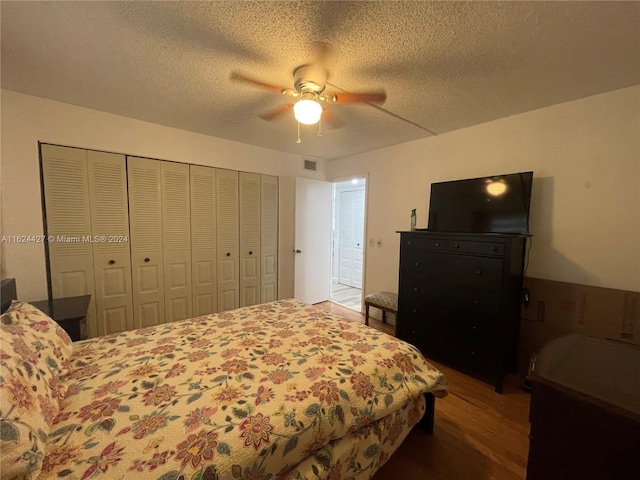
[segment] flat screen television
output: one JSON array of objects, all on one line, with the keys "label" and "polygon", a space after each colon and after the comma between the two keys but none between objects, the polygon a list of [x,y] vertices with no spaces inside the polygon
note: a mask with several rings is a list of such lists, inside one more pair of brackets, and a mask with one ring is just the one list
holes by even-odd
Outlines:
[{"label": "flat screen television", "polygon": [[443,232],[529,234],[529,213],[533,172],[522,172],[495,176],[434,183],[431,184],[431,191],[428,224],[428,231]]}]

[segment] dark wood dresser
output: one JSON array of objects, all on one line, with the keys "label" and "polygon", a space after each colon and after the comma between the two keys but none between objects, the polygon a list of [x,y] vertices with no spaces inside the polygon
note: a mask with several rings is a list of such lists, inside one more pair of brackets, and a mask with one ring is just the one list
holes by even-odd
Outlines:
[{"label": "dark wood dresser", "polygon": [[441,362],[494,384],[496,391],[501,392],[504,374],[516,370],[522,288],[524,251],[526,237],[521,235],[495,234],[449,234],[424,231],[401,232],[398,314],[396,333],[398,337],[415,345],[429,358]]},{"label": "dark wood dresser", "polygon": [[532,391],[530,415],[531,428],[527,480],[631,480],[640,478],[640,349],[604,340],[574,334],[551,341],[533,358],[530,376]]}]

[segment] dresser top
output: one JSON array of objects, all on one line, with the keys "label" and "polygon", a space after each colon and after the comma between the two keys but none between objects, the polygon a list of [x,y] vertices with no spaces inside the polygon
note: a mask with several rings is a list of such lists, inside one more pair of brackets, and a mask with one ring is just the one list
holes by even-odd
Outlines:
[{"label": "dresser top", "polygon": [[572,334],[554,340],[544,346],[534,358],[531,373],[531,380],[555,385],[565,390],[574,392],[620,408],[635,415],[640,415],[640,349],[601,339],[576,334]]},{"label": "dresser top", "polygon": [[436,235],[450,237],[455,236],[476,237],[499,238],[526,238],[534,236],[530,234],[506,233],[495,233],[461,232],[445,232],[433,231],[426,229],[417,229],[413,231],[396,231],[396,233],[405,234],[412,234],[434,236]]}]

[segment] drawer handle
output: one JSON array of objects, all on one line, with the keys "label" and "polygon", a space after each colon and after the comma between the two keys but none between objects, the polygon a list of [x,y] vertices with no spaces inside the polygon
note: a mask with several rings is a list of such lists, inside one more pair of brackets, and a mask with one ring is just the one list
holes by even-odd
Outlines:
[{"label": "drawer handle", "polygon": [[455,247],[456,249],[460,247],[461,246],[457,243],[455,243],[454,245],[454,249]]},{"label": "drawer handle", "polygon": [[476,300],[473,301],[474,305],[479,305],[480,303],[480,301],[476,299]]},{"label": "drawer handle", "polygon": [[230,252],[227,252],[226,255],[227,257],[231,256]]},{"label": "drawer handle", "polygon": [[413,330],[411,331],[412,335],[415,335],[417,333],[415,332],[417,331]]},{"label": "drawer handle", "polygon": [[440,247],[440,243],[438,242],[436,242],[435,245],[436,247]]},{"label": "drawer handle", "polygon": [[417,313],[417,309],[412,309],[412,313]]},{"label": "drawer handle", "polygon": [[415,266],[417,267],[421,265],[420,264],[419,262],[415,262]]},{"label": "drawer handle", "polygon": [[251,251],[249,251],[249,255],[252,255],[254,253]]},{"label": "drawer handle", "polygon": [[475,273],[478,275],[481,275],[482,273],[482,271],[478,269]]},{"label": "drawer handle", "polygon": [[150,257],[149,259],[148,257],[144,259],[144,262],[147,263],[150,261]]},{"label": "drawer handle", "polygon": [[473,325],[472,328],[472,330],[475,330],[473,331],[477,330],[477,326]]},{"label": "drawer handle", "polygon": [[414,293],[415,292],[419,291],[419,288],[418,287],[414,287],[413,291],[414,289]]},{"label": "drawer handle", "polygon": [[407,241],[407,245],[411,245],[412,242],[411,241]]},{"label": "drawer handle", "polygon": [[497,247],[496,246],[492,246],[491,250],[495,252],[496,250],[497,252]]},{"label": "drawer handle", "polygon": [[111,259],[113,260],[109,260],[108,264],[111,265],[115,264],[115,260]]},{"label": "drawer handle", "polygon": [[471,351],[470,354],[471,356],[475,356],[476,354],[476,352],[475,351]]}]

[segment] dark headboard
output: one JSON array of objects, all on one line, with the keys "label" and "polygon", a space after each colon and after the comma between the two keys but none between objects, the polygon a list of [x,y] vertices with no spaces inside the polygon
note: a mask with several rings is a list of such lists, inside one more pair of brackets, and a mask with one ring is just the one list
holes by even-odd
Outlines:
[{"label": "dark headboard", "polygon": [[7,279],[3,279],[1,282],[0,297],[1,306],[0,313],[4,313],[10,305],[13,300],[17,299],[17,295],[15,278],[11,278]]}]

